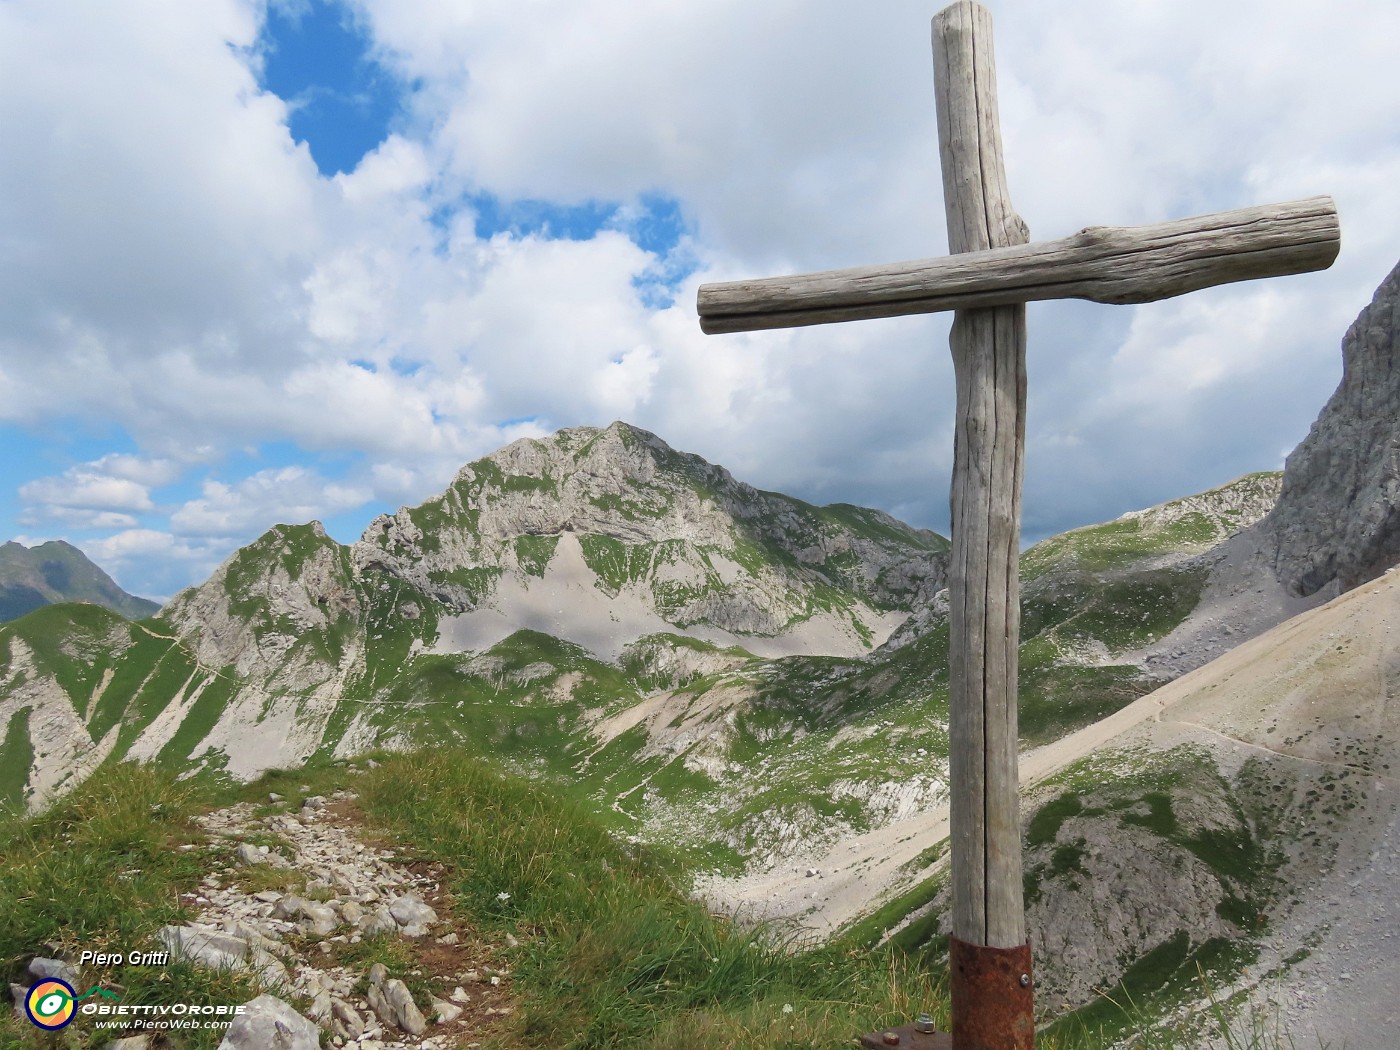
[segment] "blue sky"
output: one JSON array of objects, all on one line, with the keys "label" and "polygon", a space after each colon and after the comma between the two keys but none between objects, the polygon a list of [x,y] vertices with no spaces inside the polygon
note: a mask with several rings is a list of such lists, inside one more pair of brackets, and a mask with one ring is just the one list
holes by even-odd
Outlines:
[{"label": "blue sky", "polygon": [[[709,281],[923,257],[945,252],[925,4],[690,0],[641,7],[621,0],[421,0],[134,1],[126,5],[8,0],[0,15],[0,433],[0,538],[75,541],[134,592],[166,598],[276,522],[321,519],[338,539],[352,541],[374,515],[439,492],[460,465],[520,437],[625,418],[758,484],[817,502],[860,502],[946,532],[953,401],[946,318],[924,317],[725,337],[702,337],[694,315],[695,287]],[[1031,306],[1025,532],[1031,539],[1280,465],[1338,382],[1342,333],[1400,254],[1400,83],[1387,74],[1400,14],[1384,0],[1361,0],[1320,20],[1302,3],[1132,5],[1084,0],[1054,6],[994,0],[1002,121],[1013,199],[1037,238],[1331,192],[1343,218],[1343,255],[1328,273],[1233,286],[1134,309],[1056,302]]]},{"label": "blue sky", "polygon": [[363,157],[386,139],[396,118],[402,116],[404,95],[412,89],[376,60],[368,27],[346,6],[326,0],[308,0],[304,4],[270,6],[259,36],[258,50],[262,58],[260,86],[291,104],[287,126],[293,140],[307,145],[322,177],[353,171]]}]

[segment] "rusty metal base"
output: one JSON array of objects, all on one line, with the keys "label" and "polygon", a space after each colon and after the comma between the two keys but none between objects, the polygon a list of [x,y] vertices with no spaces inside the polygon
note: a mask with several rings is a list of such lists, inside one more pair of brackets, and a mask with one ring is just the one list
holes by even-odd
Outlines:
[{"label": "rusty metal base", "polygon": [[953,1027],[952,1045],[958,1050],[1034,1050],[1033,989],[1030,944],[1012,948],[999,948],[971,944],[950,936],[949,950]]},{"label": "rusty metal base", "polygon": [[987,1050],[1034,1050],[1033,991],[1030,944],[1005,949],[973,944],[949,937],[949,963],[952,1005],[952,1033],[918,1033],[912,1024],[865,1034],[859,1038],[860,1045],[871,1050]]},{"label": "rusty metal base", "polygon": [[916,1031],[913,1023],[902,1026],[866,1034],[860,1037],[860,1045],[871,1050],[889,1050],[894,1047],[898,1050],[953,1050],[953,1037],[946,1033],[923,1033]]}]

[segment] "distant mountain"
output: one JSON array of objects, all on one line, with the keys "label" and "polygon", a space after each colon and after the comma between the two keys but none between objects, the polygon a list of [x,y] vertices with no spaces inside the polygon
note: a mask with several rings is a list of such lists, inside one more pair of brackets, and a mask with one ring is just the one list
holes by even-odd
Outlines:
[{"label": "distant mountain", "polygon": [[11,540],[0,547],[0,623],[13,620],[45,605],[67,602],[87,602],[101,606],[129,619],[141,619],[155,614],[160,606],[156,603],[127,593],[78,549],[63,541],[51,541],[29,548]]},{"label": "distant mountain", "polygon": [[93,755],[141,758],[250,776],[268,767],[294,765],[314,754],[347,754],[369,746],[443,738],[517,738],[533,757],[544,740],[561,741],[549,754],[563,773],[590,744],[589,725],[607,710],[636,703],[659,683],[769,656],[859,657],[878,647],[898,624],[945,586],[946,540],[875,511],[839,504],[822,508],[735,481],[724,469],[675,450],[645,431],[617,422],[519,442],[466,466],[441,496],[374,521],[361,541],[347,548],[330,539],[318,523],[277,526],[229,558],[208,581],[173,598],[158,620],[131,629],[87,614],[55,614],[0,636],[0,720],[9,726],[0,752],[36,755],[25,797],[38,802],[68,774],[61,766],[86,737]]},{"label": "distant mountain", "polygon": [[914,529],[878,511],[842,504],[820,507],[738,482],[723,468],[672,449],[656,436],[622,422],[603,429],[575,428],[541,440],[521,440],[464,468],[442,496],[375,520],[350,555],[358,574],[383,573],[432,600],[444,611],[438,648],[480,649],[524,626],[567,639],[609,659],[643,634],[677,630],[721,645],[740,644],[762,656],[808,653],[857,655],[881,643],[896,625],[944,585],[947,540],[933,533]]}]

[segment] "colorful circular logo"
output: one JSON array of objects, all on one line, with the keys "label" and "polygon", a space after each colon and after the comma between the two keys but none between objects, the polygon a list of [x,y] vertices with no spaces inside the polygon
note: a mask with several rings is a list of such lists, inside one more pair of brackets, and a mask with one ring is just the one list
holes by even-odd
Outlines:
[{"label": "colorful circular logo", "polygon": [[75,1014],[76,991],[63,980],[50,978],[37,982],[30,988],[25,1003],[28,1016],[35,1025],[48,1030],[61,1029],[71,1022]]}]

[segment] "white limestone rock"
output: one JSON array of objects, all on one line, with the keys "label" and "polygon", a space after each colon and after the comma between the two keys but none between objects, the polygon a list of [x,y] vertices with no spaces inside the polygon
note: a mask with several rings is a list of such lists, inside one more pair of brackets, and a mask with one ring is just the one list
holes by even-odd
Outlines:
[{"label": "white limestone rock", "polygon": [[343,1039],[348,1040],[359,1039],[365,1030],[365,1023],[359,1012],[350,1004],[342,999],[334,998],[331,1004],[332,1017],[329,1023],[333,1033]]},{"label": "white limestone rock", "polygon": [[61,980],[76,988],[79,979],[77,969],[70,963],[63,960],[41,957],[36,957],[28,964],[28,972],[35,980],[52,979]]},{"label": "white limestone rock", "polygon": [[450,1023],[460,1017],[464,1011],[462,1007],[434,997],[430,1001],[430,1008],[434,1018],[434,1023],[441,1025]]},{"label": "white limestone rock", "polygon": [[261,995],[247,1004],[245,1012],[235,1018],[217,1050],[320,1050],[319,1030],[314,1023],[297,1013],[290,1005],[271,995]]},{"label": "white limestone rock", "polygon": [[387,1007],[388,1014],[375,1010],[386,1023],[391,1023],[403,1031],[414,1036],[421,1036],[427,1028],[427,1022],[404,983],[397,979],[389,979],[382,986],[383,1000]]},{"label": "white limestone rock", "polygon": [[398,924],[405,927],[412,926],[426,926],[437,921],[438,917],[433,908],[425,903],[415,892],[400,897],[391,902],[388,909],[391,915]]},{"label": "white limestone rock", "polygon": [[398,933],[399,928],[388,908],[383,905],[376,907],[374,911],[362,917],[360,924],[360,931],[363,936],[368,937],[387,935]]},{"label": "white limestone rock", "polygon": [[300,909],[302,920],[301,926],[304,932],[316,937],[325,937],[333,933],[339,923],[339,919],[334,909],[327,905],[303,900]]},{"label": "white limestone rock", "polygon": [[268,952],[244,939],[216,931],[190,925],[186,926],[166,926],[159,932],[159,939],[171,953],[172,958],[183,958],[212,969],[252,970],[268,985],[282,986],[290,982],[284,965]]}]

